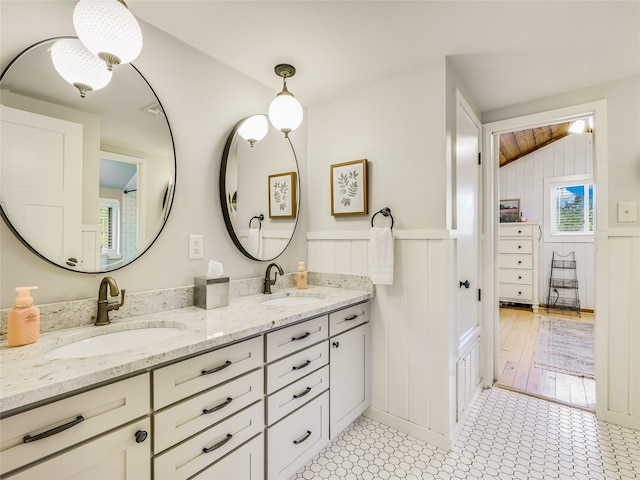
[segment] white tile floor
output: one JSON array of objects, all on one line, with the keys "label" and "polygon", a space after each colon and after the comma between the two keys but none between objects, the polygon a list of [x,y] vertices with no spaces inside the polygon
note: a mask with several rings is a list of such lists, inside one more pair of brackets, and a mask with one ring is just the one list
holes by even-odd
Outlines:
[{"label": "white tile floor", "polygon": [[593,414],[498,388],[493,388],[482,393],[471,408],[470,417],[452,451],[446,452],[368,418],[360,417],[342,434],[298,473],[293,479],[367,480],[380,479],[524,479],[640,480],[640,432],[597,421]]}]

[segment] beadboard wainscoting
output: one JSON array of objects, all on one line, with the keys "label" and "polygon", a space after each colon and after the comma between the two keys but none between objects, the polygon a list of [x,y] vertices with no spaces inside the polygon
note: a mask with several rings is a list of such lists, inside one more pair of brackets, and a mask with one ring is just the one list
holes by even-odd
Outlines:
[{"label": "beadboard wainscoting", "polygon": [[[597,389],[606,388],[608,405],[607,420],[640,430],[640,255],[640,228],[617,228],[608,230],[609,243],[608,322],[606,336],[608,340],[608,357],[606,366],[608,386],[597,383]],[[599,325],[596,311],[596,330]],[[596,376],[597,382],[601,382]]]},{"label": "beadboard wainscoting", "polygon": [[[459,347],[456,337],[455,313],[455,293],[451,287],[455,270],[456,241],[454,232],[446,230],[394,230],[394,280],[391,286],[376,286],[376,297],[371,301],[372,363],[372,406],[367,412],[368,416],[430,443],[449,449],[456,433],[456,364]],[[309,270],[316,272],[368,275],[369,269],[368,244],[370,235],[368,231],[312,232],[307,233]]]}]

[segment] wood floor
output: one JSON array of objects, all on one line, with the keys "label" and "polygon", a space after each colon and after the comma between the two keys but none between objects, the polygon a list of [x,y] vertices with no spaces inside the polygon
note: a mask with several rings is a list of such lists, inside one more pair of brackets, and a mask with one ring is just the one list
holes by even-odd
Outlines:
[{"label": "wood floor", "polygon": [[[591,410],[595,410],[595,380],[587,378],[569,375],[539,368],[534,365],[534,353],[537,340],[540,319],[540,315],[547,315],[545,308],[541,307],[539,314],[534,314],[530,309],[500,308],[500,337],[499,376],[496,385],[543,397],[560,402]],[[551,310],[548,315],[558,318],[571,319],[579,319],[575,312]],[[582,312],[581,320],[594,320],[593,314]]]}]

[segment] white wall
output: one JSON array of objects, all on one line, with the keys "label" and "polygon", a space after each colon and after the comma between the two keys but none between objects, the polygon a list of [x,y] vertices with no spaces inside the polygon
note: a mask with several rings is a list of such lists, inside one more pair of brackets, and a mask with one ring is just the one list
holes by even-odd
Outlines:
[{"label": "white wall", "polygon": [[[232,279],[263,276],[266,264],[246,259],[235,247],[226,231],[219,202],[218,181],[221,155],[227,136],[237,121],[252,114],[264,112],[277,92],[204,55],[149,25],[142,24],[144,43],[142,54],[134,63],[151,84],[164,106],[174,135],[178,165],[175,198],[172,213],[159,238],[143,256],[130,265],[111,273],[121,287],[132,292],[192,285],[194,276],[205,274],[209,257],[223,262],[225,271]],[[30,252],[13,236],[4,223],[0,221],[0,308],[11,308],[15,286],[36,284],[40,287],[35,297],[36,302],[41,303],[96,297],[102,275],[81,274],[60,269],[45,262]],[[74,35],[72,13],[75,2],[19,2],[1,1],[0,6],[0,65],[3,69],[23,49],[43,39],[61,35]],[[286,252],[277,260],[287,272],[295,271],[298,261],[306,259],[306,241],[303,233],[298,232]],[[298,154],[302,179],[306,174],[306,122],[290,136]],[[205,259],[187,260],[188,234],[204,234]],[[298,225],[302,232],[306,231],[306,215],[304,211]],[[306,193],[303,189],[302,205],[306,204]]]},{"label": "white wall", "polygon": [[[530,222],[541,222],[544,230],[545,213],[544,209],[545,179],[580,174],[593,174],[593,149],[591,133],[572,134],[500,168],[499,173],[500,199],[520,198],[520,208]],[[594,278],[595,272],[595,251],[593,242],[573,242],[569,239],[546,241],[543,234],[539,244],[539,303],[547,304],[547,298],[552,254],[555,250],[561,255],[565,255],[575,251],[581,308],[594,310],[595,304]]]}]

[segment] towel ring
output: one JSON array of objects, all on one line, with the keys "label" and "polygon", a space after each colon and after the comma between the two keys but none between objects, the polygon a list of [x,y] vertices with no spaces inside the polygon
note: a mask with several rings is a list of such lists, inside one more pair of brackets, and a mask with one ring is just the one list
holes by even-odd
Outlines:
[{"label": "towel ring", "polygon": [[385,217],[390,217],[391,219],[391,229],[393,229],[394,223],[394,219],[389,208],[388,207],[384,207],[373,215],[371,219],[371,224],[372,228],[375,224],[373,223],[374,219],[378,214],[382,214]]},{"label": "towel ring", "polygon": [[264,219],[264,215],[262,214],[258,215],[260,216],[255,216],[250,219],[249,224],[249,228],[251,228],[252,221],[256,218],[259,222],[259,230],[261,227],[261,223]]}]

